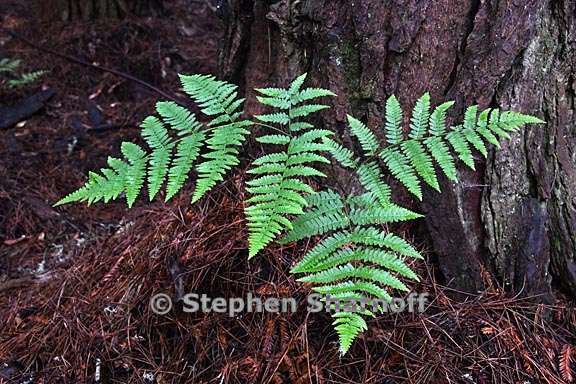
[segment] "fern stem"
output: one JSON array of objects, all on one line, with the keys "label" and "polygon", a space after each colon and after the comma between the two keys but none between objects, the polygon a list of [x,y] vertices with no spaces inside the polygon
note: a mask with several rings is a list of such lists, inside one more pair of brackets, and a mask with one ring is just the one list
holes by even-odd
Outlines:
[{"label": "fern stem", "polygon": [[268,128],[278,132],[285,135],[289,134],[278,128],[273,126],[255,121],[252,121],[252,124]]}]

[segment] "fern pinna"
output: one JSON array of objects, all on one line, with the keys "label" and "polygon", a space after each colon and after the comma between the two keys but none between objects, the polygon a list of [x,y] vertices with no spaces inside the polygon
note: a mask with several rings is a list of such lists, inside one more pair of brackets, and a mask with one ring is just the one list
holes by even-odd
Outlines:
[{"label": "fern pinna", "polygon": [[[246,201],[247,205],[245,211],[248,222],[249,236],[249,257],[253,257],[281,232],[292,227],[289,216],[302,214],[307,202],[303,195],[315,192],[303,178],[314,176],[326,176],[311,165],[315,163],[330,163],[321,153],[327,148],[320,141],[332,135],[332,131],[319,129],[315,129],[313,125],[302,119],[313,113],[329,107],[325,105],[309,103],[310,100],[335,95],[328,90],[316,88],[301,89],[307,74],[303,74],[295,79],[287,89],[277,88],[256,89],[262,95],[257,98],[260,103],[277,109],[280,111],[255,117],[262,125],[273,131],[256,139],[259,143],[281,146],[281,150],[267,154],[257,159],[252,163],[253,167],[247,172],[256,176],[247,182],[247,192],[253,195]],[[269,126],[274,123],[277,127]]]},{"label": "fern pinna", "polygon": [[418,277],[405,262],[405,258],[422,259],[420,253],[401,237],[382,229],[382,224],[407,221],[421,217],[421,215],[391,203],[381,204],[375,194],[370,192],[359,195],[352,195],[345,199],[333,191],[324,191],[308,197],[309,209],[294,221],[292,230],[280,242],[289,242],[320,235],[327,235],[307,252],[301,261],[292,268],[291,273],[307,274],[298,281],[316,284],[314,291],[338,300],[365,299],[366,306],[355,311],[338,311],[333,313],[335,328],[339,336],[341,353],[346,353],[356,336],[368,327],[362,316],[374,316],[373,307],[378,300],[392,301],[390,290],[395,289],[407,292],[407,287],[395,274],[410,280],[418,281]]},{"label": "fern pinna", "polygon": [[[341,165],[353,169],[360,183],[366,190],[365,194],[349,196],[345,199],[333,191],[321,192],[308,197],[308,211],[294,220],[292,229],[281,241],[287,242],[320,236],[325,237],[292,268],[293,273],[306,274],[298,280],[315,285],[314,290],[333,299],[362,299],[366,305],[333,313],[335,327],[339,337],[341,353],[346,353],[354,339],[368,327],[364,318],[382,308],[372,304],[382,300],[391,302],[391,290],[408,291],[400,278],[417,281],[418,277],[406,264],[406,258],[422,259],[421,255],[406,240],[383,229],[386,224],[411,220],[422,216],[392,203],[392,190],[385,180],[380,161],[385,164],[390,174],[420,200],[422,196],[420,179],[435,189],[439,189],[434,160],[450,180],[457,180],[455,161],[458,157],[470,168],[475,168],[471,146],[487,156],[485,141],[499,146],[498,138],[509,138],[509,133],[517,130],[527,123],[544,123],[534,116],[495,110],[484,110],[478,116],[478,109],[475,105],[466,110],[463,124],[447,129],[445,124],[446,112],[454,102],[443,103],[430,114],[430,96],[426,94],[417,101],[411,117],[408,137],[404,137],[402,110],[394,95],[386,103],[384,134],[387,143],[383,148],[377,137],[365,124],[349,115],[348,120],[351,132],[358,140],[363,156],[358,159],[351,150],[329,138],[322,138],[326,148]],[[457,155],[451,153],[449,144]]]},{"label": "fern pinna", "polygon": [[172,102],[157,102],[156,111],[160,117],[150,116],[143,121],[141,135],[151,149],[150,154],[137,144],[126,142],[122,143],[121,149],[125,160],[114,158],[108,158],[108,168],[103,168],[100,174],[90,171],[88,179],[83,187],[60,200],[56,205],[79,201],[85,201],[90,204],[100,201],[107,202],[125,194],[128,205],[131,207],[139,195],[143,186],[147,182],[149,199],[152,200],[166,181],[166,191],[165,200],[168,200],[181,190],[188,179],[194,163],[198,158],[203,147],[207,148],[201,156],[202,160],[196,167],[198,176],[191,202],[196,202],[219,181],[223,180],[224,174],[231,168],[239,163],[239,149],[250,132],[246,128],[252,124],[249,120],[241,119],[242,112],[241,107],[244,99],[238,98],[236,86],[207,75],[180,76],[184,91],[198,104],[204,114],[212,118],[205,127],[197,121],[196,116],[187,109]]}]

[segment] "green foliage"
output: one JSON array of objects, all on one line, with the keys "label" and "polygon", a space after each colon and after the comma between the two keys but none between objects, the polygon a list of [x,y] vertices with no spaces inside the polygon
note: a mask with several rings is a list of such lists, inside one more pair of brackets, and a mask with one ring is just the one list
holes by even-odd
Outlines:
[{"label": "green foliage", "polygon": [[[404,239],[388,230],[390,224],[415,220],[422,215],[393,203],[392,189],[385,180],[385,170],[418,199],[422,198],[421,181],[440,191],[436,166],[451,181],[457,181],[456,160],[461,160],[467,167],[474,169],[474,150],[486,157],[488,153],[487,143],[500,147],[500,141],[527,124],[544,123],[539,118],[514,112],[489,109],[479,112],[477,106],[467,107],[462,124],[447,128],[445,115],[454,102],[446,102],[432,109],[429,94],[424,94],[415,104],[405,136],[402,107],[394,95],[386,101],[384,126],[381,134],[372,130],[359,120],[349,115],[347,119],[351,133],[360,143],[361,157],[333,139],[333,131],[317,128],[305,118],[329,106],[313,102],[320,97],[335,96],[329,90],[303,87],[306,74],[297,77],[287,88],[257,88],[259,103],[274,109],[271,113],[255,116],[256,122],[241,119],[243,99],[238,98],[237,87],[206,75],[180,76],[184,89],[211,120],[204,127],[190,111],[171,102],[159,102],[156,106],[157,116],[147,117],[142,124],[142,137],[149,148],[148,152],[136,144],[125,142],[120,146],[124,159],[108,158],[108,166],[98,173],[90,172],[88,180],[83,187],[59,201],[57,205],[76,201],[107,202],[125,194],[129,207],[134,203],[146,182],[149,198],[153,199],[166,183],[166,201],[181,190],[201,152],[201,161],[196,167],[198,178],[192,201],[196,201],[221,180],[229,169],[238,164],[239,149],[249,133],[247,127],[255,123],[268,131],[255,140],[266,148],[274,148],[252,162],[246,189],[249,195],[245,207],[249,236],[249,258],[255,255],[285,231],[282,244],[307,239],[315,244],[290,271],[300,275],[299,281],[311,284],[314,291],[333,299],[361,299],[366,305],[347,312],[335,311],[333,324],[339,337],[341,353],[346,353],[357,336],[367,329],[366,319],[382,311],[382,300],[391,302],[393,290],[408,291],[407,282],[418,282],[418,275],[410,268],[409,261],[422,258],[419,252]],[[327,190],[316,193],[310,184],[310,177],[325,176],[316,165],[330,162],[324,154],[330,154],[343,166],[353,171],[364,191],[348,195]]]},{"label": "green foliage", "polygon": [[181,79],[184,91],[190,95],[199,105],[203,113],[214,118],[209,123],[209,137],[206,141],[208,152],[202,155],[203,161],[197,166],[198,176],[196,188],[193,195],[192,202],[197,201],[218,182],[223,180],[224,174],[231,168],[239,164],[238,153],[249,132],[246,128],[252,124],[249,120],[241,120],[240,118],[243,112],[240,108],[245,99],[238,98],[237,86],[216,79],[212,76],[201,75],[181,76]]},{"label": "green foliage", "polygon": [[88,180],[83,187],[60,200],[56,205],[80,201],[85,201],[90,204],[100,201],[108,202],[125,194],[129,206],[131,207],[139,195],[145,181],[147,182],[149,199],[152,200],[166,182],[166,200],[170,199],[180,191],[189,177],[194,164],[204,146],[207,150],[202,156],[203,161],[196,166],[198,174],[197,184],[191,202],[197,201],[219,181],[223,180],[224,174],[232,167],[238,164],[239,147],[243,144],[249,132],[246,128],[251,125],[251,121],[239,119],[242,113],[240,108],[244,100],[237,97],[237,87],[206,75],[181,76],[183,88],[201,108],[202,112],[212,118],[206,127],[199,123],[195,115],[187,109],[172,102],[157,102],[156,111],[159,116],[149,116],[141,124],[141,135],[150,149],[148,153],[134,144],[126,142],[122,143],[122,150],[125,160],[109,159],[107,168],[102,169],[100,174],[90,172]]},{"label": "green foliage", "polygon": [[411,115],[408,137],[405,137],[402,127],[403,116],[401,108],[396,97],[392,96],[386,102],[385,122],[384,127],[385,145],[381,148],[374,132],[352,116],[348,116],[350,131],[358,140],[371,165],[355,163],[350,151],[337,143],[331,142],[329,150],[336,160],[346,167],[356,168],[363,185],[369,190],[380,194],[380,198],[383,202],[390,193],[385,191],[376,192],[383,188],[373,181],[382,177],[373,178],[378,167],[375,162],[377,157],[382,161],[392,176],[421,201],[422,197],[421,181],[440,192],[436,163],[449,180],[456,181],[457,177],[455,163],[459,158],[468,168],[475,169],[473,151],[477,150],[482,156],[487,157],[487,144],[493,144],[500,148],[500,139],[510,139],[509,133],[516,131],[527,124],[539,124],[544,122],[533,116],[510,111],[502,112],[497,109],[487,109],[478,114],[478,106],[467,107],[463,124],[446,128],[446,112],[455,103],[451,102],[443,103],[430,112],[430,97],[427,92],[416,103]]},{"label": "green foliage", "polygon": [[109,167],[101,169],[101,175],[90,171],[88,180],[83,187],[62,199],[56,204],[59,205],[77,201],[86,201],[90,204],[103,200],[105,202],[116,199],[124,192],[129,206],[133,204],[139,194],[144,182],[146,171],[146,152],[139,146],[133,143],[127,142],[122,143],[121,151],[124,156],[125,160],[109,157],[107,162]]},{"label": "green foliage", "polygon": [[15,59],[5,58],[0,60],[0,89],[4,88],[8,89],[21,88],[36,82],[48,72],[43,70],[24,73],[19,73],[18,69],[22,61]]},{"label": "green foliage", "polygon": [[385,164],[388,172],[415,196],[422,199],[421,180],[435,189],[440,190],[434,162],[451,181],[457,178],[455,161],[460,158],[469,168],[474,168],[473,148],[487,157],[486,143],[499,145],[499,138],[509,138],[509,133],[517,130],[527,123],[544,123],[534,116],[496,110],[479,111],[475,105],[466,110],[463,124],[447,129],[446,124],[446,113],[454,102],[443,103],[430,112],[430,96],[426,93],[417,101],[411,116],[408,138],[402,128],[403,114],[397,99],[393,95],[387,100],[384,127],[385,144],[382,148],[375,133],[355,117],[347,116],[351,134],[358,139],[364,159],[357,159],[351,150],[330,139],[324,139],[325,148],[342,166],[353,169],[366,193],[344,197],[332,191],[324,191],[307,197],[308,209],[292,222],[292,228],[281,241],[282,243],[324,236],[293,268],[291,272],[304,275],[299,280],[313,285],[313,290],[333,299],[362,299],[366,305],[355,308],[348,312],[338,311],[333,313],[335,329],[339,337],[341,353],[346,353],[357,336],[368,328],[364,317],[372,317],[383,308],[377,303],[392,300],[392,290],[408,291],[405,281],[418,281],[418,277],[407,264],[407,259],[422,259],[421,255],[405,239],[381,229],[390,223],[409,221],[422,216],[392,203],[392,192],[379,165],[380,161]]},{"label": "green foliage", "polygon": [[[248,223],[249,235],[249,258],[255,255],[278,236],[282,231],[293,228],[290,217],[302,214],[307,202],[304,196],[314,191],[305,178],[313,176],[326,176],[312,165],[316,163],[329,163],[329,160],[319,153],[327,149],[323,141],[333,134],[330,130],[314,129],[313,125],[301,119],[328,107],[321,104],[309,104],[305,102],[321,97],[334,96],[332,92],[323,89],[313,88],[301,89],[306,77],[306,73],[295,79],[287,89],[277,88],[257,89],[261,96],[256,97],[260,103],[280,111],[254,117],[274,133],[261,136],[256,139],[259,143],[280,146],[280,149],[256,159],[252,164],[252,168],[247,172],[255,177],[247,182],[247,191],[251,196],[247,201],[245,211]],[[276,124],[280,127],[271,127],[269,123]]]},{"label": "green foliage", "polygon": [[[368,304],[381,300],[391,301],[390,290],[395,289],[407,291],[407,287],[397,276],[416,281],[419,277],[407,266],[405,258],[423,258],[411,245],[400,237],[382,230],[382,224],[412,220],[422,216],[407,209],[393,204],[386,200],[384,204],[371,192],[359,196],[351,195],[346,200],[332,191],[324,191],[308,197],[309,210],[295,220],[292,229],[282,241],[286,242],[324,234],[324,238],[304,256],[302,260],[292,268],[291,273],[305,274],[299,281],[315,284],[313,290],[324,295],[341,299],[364,298]],[[336,312],[334,324],[340,340],[340,351],[345,354],[355,337],[367,327],[361,315],[373,316],[373,312],[379,308],[358,308],[357,312]]]}]

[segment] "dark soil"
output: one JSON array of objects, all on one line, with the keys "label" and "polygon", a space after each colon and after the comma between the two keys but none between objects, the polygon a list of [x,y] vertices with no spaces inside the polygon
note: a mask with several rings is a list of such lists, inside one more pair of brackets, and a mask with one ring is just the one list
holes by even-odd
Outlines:
[{"label": "dark soil", "polygon": [[[41,85],[57,92],[41,112],[0,134],[0,383],[402,383],[509,383],[532,382],[562,383],[569,379],[576,320],[576,312],[561,303],[546,307],[510,297],[494,288],[477,297],[454,300],[450,292],[435,283],[432,272],[420,267],[425,280],[415,291],[430,292],[433,302],[424,314],[392,314],[376,319],[344,358],[339,357],[328,314],[308,315],[303,309],[293,314],[243,314],[235,318],[217,314],[189,315],[177,309],[166,317],[153,314],[148,305],[151,296],[162,291],[176,298],[183,292],[205,292],[215,296],[242,297],[248,292],[271,297],[296,296],[304,307],[307,288],[297,283],[287,272],[294,259],[295,249],[275,248],[248,263],[241,202],[242,173],[238,171],[196,207],[190,206],[187,192],[169,204],[141,202],[129,212],[123,202],[89,207],[79,204],[56,209],[51,204],[80,186],[88,171],[104,166],[107,156],[119,154],[120,141],[138,138],[138,123],[149,113],[160,95],[125,78],[100,70],[82,66],[34,48],[17,38],[0,35],[0,55],[21,58],[26,70],[49,70]],[[217,49],[224,27],[211,7],[202,2],[181,0],[169,2],[166,15],[155,18],[132,18],[85,23],[38,22],[24,2],[0,0],[0,24],[31,41],[60,53],[127,73],[179,98],[177,73],[216,73]],[[37,91],[38,86],[0,93],[0,105],[10,105]]]}]

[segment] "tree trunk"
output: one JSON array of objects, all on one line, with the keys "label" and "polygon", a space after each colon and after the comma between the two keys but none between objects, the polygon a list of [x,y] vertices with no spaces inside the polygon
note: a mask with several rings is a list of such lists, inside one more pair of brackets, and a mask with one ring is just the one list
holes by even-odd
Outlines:
[{"label": "tree trunk", "polygon": [[39,14],[44,20],[55,21],[53,20],[69,21],[82,20],[86,21],[95,19],[108,18],[121,18],[128,14],[143,15],[154,14],[163,10],[163,0],[37,0],[36,5]]},{"label": "tree trunk", "polygon": [[[517,134],[498,151],[491,151],[487,161],[478,158],[476,173],[460,169],[460,183],[451,184],[444,180],[441,194],[427,190],[420,208],[426,214],[425,225],[438,266],[447,284],[461,290],[475,292],[496,283],[514,292],[550,299],[552,282],[576,296],[576,126],[575,122],[576,4],[570,0],[477,0],[395,1],[367,0],[357,1],[283,0],[272,3],[260,0],[233,0],[223,3],[222,12],[227,24],[227,34],[220,58],[220,76],[240,83],[247,89],[283,83],[306,70],[313,85],[327,87],[338,94],[331,110],[322,116],[323,122],[345,136],[345,114],[351,113],[374,126],[381,126],[384,101],[391,94],[396,94],[404,106],[412,106],[417,97],[429,89],[435,104],[450,99],[457,100],[452,117],[461,119],[464,105],[478,104],[480,108],[499,107],[536,115],[545,119],[548,125],[530,127]],[[257,113],[261,107],[250,97],[246,107]]]}]

